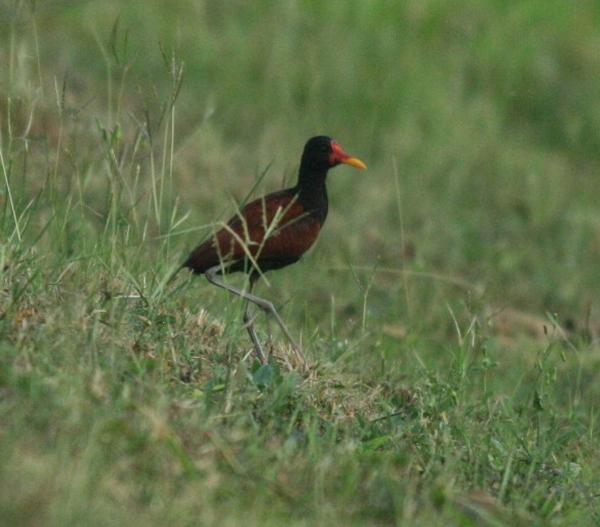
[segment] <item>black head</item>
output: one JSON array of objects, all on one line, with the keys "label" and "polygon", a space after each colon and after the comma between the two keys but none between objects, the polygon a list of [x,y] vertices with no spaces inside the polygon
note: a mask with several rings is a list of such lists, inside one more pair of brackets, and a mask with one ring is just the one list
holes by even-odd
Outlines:
[{"label": "black head", "polygon": [[327,136],[315,136],[308,140],[304,148],[301,161],[301,172],[305,171],[318,172],[325,172],[341,163],[347,164],[364,170],[366,166],[362,161],[347,154],[336,141]]}]

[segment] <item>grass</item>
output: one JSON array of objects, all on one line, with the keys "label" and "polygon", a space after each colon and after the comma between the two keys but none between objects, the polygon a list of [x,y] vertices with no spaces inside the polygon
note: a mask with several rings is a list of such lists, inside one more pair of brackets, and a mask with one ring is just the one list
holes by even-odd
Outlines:
[{"label": "grass", "polygon": [[[314,525],[595,525],[600,518],[596,420],[599,395],[598,297],[599,211],[600,40],[597,3],[585,1],[570,9],[562,2],[429,1],[385,2],[180,2],[172,8],[134,2],[16,2],[0,4],[0,468],[0,517],[6,525]],[[301,335],[311,370],[298,369],[275,325],[259,319],[259,331],[274,353],[269,366],[257,365],[240,321],[241,303],[202,280],[182,275],[166,283],[183,256],[234,210],[256,183],[256,195],[292,182],[304,140],[315,133],[329,133],[370,166],[365,174],[338,167],[329,177],[331,212],[316,248],[301,263],[269,276],[260,293],[276,301],[294,335]]]}]

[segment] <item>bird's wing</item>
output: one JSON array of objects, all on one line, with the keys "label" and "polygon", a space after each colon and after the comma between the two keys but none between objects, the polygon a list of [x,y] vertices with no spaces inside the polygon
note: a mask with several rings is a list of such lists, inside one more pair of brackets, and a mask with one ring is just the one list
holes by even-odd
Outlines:
[{"label": "bird's wing", "polygon": [[257,199],[249,203],[240,211],[232,217],[219,233],[224,231],[230,235],[237,234],[242,242],[251,244],[260,243],[266,237],[276,235],[278,231],[289,226],[292,222],[301,220],[306,214],[296,194],[288,190],[284,190]]},{"label": "bird's wing", "polygon": [[259,259],[298,258],[312,245],[318,234],[320,223],[306,212],[298,199],[297,194],[289,190],[284,190],[250,202],[207,240],[193,251],[185,265],[200,273],[216,265],[248,259],[257,264]]}]

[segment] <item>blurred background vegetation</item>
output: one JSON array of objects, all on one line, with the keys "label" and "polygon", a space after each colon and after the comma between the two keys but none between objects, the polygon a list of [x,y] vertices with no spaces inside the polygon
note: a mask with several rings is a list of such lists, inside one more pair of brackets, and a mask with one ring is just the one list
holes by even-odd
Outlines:
[{"label": "blurred background vegetation", "polygon": [[[143,510],[143,521],[256,523],[288,521],[433,525],[435,521],[518,523],[598,520],[598,461],[592,455],[598,381],[600,210],[600,3],[593,1],[405,0],[285,1],[1,1],[0,8],[1,255],[3,288],[0,299],[1,480],[0,512],[17,524],[90,524],[89,508],[128,522]],[[311,382],[276,366],[262,371],[240,359],[250,346],[238,322],[240,304],[198,279],[184,284],[175,296],[164,282],[186,253],[209,233],[211,222],[226,218],[259,179],[257,195],[293,183],[303,143],[315,134],[329,134],[370,166],[364,174],[340,167],[329,175],[330,215],[317,247],[302,263],[269,277],[273,288],[261,291],[281,304],[292,329],[300,333],[317,372]],[[260,476],[258,484],[247,489],[240,481]]]}]

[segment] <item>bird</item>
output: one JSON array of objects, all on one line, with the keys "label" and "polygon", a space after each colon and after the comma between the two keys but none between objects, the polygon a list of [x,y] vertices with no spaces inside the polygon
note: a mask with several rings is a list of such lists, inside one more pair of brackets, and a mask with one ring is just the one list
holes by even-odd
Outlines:
[{"label": "bird", "polygon": [[[277,270],[297,262],[314,244],[328,215],[328,199],[326,187],[326,178],[329,170],[341,164],[345,164],[361,170],[367,168],[363,161],[346,153],[339,143],[326,135],[311,137],[305,144],[299,166],[297,182],[295,186],[271,193],[248,203],[201,244],[194,249],[181,267],[190,269],[194,274],[204,275],[210,283],[242,298],[244,303],[243,321],[254,347],[257,357],[261,364],[268,364],[268,359],[256,334],[250,312],[251,303],[274,318],[303,364],[307,364],[303,355],[272,302],[254,294],[256,283],[265,272]],[[247,291],[237,288],[221,280],[221,275],[242,271],[250,277]]]}]

